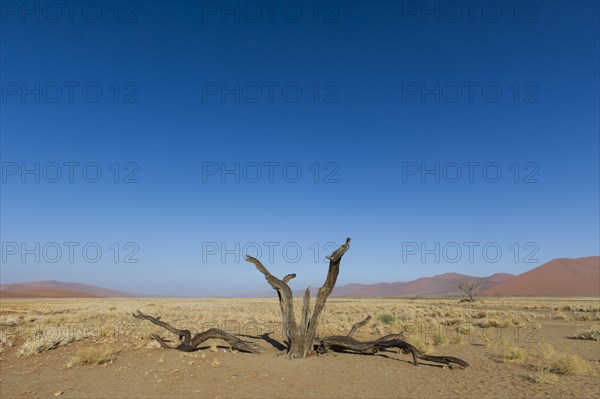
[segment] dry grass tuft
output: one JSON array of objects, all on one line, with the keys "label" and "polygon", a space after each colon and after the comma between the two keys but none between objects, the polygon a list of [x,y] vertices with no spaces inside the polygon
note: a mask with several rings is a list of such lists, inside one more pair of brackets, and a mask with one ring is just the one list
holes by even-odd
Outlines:
[{"label": "dry grass tuft", "polygon": [[59,346],[66,345],[71,342],[75,341],[74,336],[60,337],[49,337],[43,336],[38,338],[34,338],[25,342],[19,351],[19,356],[29,356],[35,354],[39,354],[45,351],[49,350],[54,349]]},{"label": "dry grass tuft", "polygon": [[548,343],[538,343],[536,349],[539,355],[542,359],[549,360],[553,358],[556,352],[555,347]]},{"label": "dry grass tuft", "polygon": [[442,330],[438,330],[433,337],[433,342],[434,346],[440,346],[446,344],[448,341],[448,339]]},{"label": "dry grass tuft", "polygon": [[419,337],[415,338],[410,340],[410,344],[412,345],[423,354],[432,354],[433,352],[433,346],[423,340]]},{"label": "dry grass tuft", "polygon": [[112,363],[119,351],[118,349],[111,345],[102,345],[100,346],[90,346],[79,348],[69,363],[68,367],[87,365],[96,365]]},{"label": "dry grass tuft", "polygon": [[576,319],[579,321],[590,321],[592,317],[588,314],[584,313],[580,313],[576,314]]},{"label": "dry grass tuft", "polygon": [[478,311],[473,317],[476,319],[481,319],[487,317],[487,312],[485,311]]},{"label": "dry grass tuft", "polygon": [[14,316],[0,316],[0,326],[3,327],[13,327],[18,325],[20,321],[18,317]]},{"label": "dry grass tuft", "polygon": [[566,315],[562,312],[557,312],[553,315],[551,315],[551,318],[559,320],[566,320],[568,319],[567,315]]},{"label": "dry grass tuft", "polygon": [[383,313],[378,316],[377,319],[379,321],[386,325],[393,325],[396,321],[396,317],[391,314],[387,313]]},{"label": "dry grass tuft", "polygon": [[576,334],[574,338],[576,339],[583,340],[587,340],[600,341],[600,328],[588,328],[590,329],[581,330]]},{"label": "dry grass tuft", "polygon": [[583,375],[587,374],[591,371],[589,366],[586,360],[575,354],[571,353],[566,353],[562,354],[557,354],[552,362],[550,366],[549,371],[554,374],[565,375]]},{"label": "dry grass tuft", "polygon": [[538,368],[534,373],[530,374],[526,379],[531,382],[536,384],[553,383],[557,382],[558,379],[556,375],[552,373],[546,368]]},{"label": "dry grass tuft", "polygon": [[520,347],[513,345],[504,346],[501,354],[501,358],[503,363],[524,363],[528,355],[526,350]]}]

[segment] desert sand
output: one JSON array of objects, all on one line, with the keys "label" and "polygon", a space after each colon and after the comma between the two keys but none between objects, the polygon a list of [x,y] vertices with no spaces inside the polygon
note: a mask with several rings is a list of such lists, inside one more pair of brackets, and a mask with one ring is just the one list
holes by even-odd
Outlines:
[{"label": "desert sand", "polygon": [[[474,303],[461,303],[456,299],[352,299],[330,298],[323,316],[320,335],[345,334],[353,324],[371,314],[374,319],[355,334],[358,339],[373,339],[389,333],[404,331],[407,341],[430,354],[461,356],[471,367],[450,369],[423,361],[418,368],[413,365],[409,356],[394,350],[370,356],[341,353],[329,353],[298,360],[288,360],[284,355],[279,306],[276,299],[119,299],[100,298],[60,299],[2,299],[0,305],[0,394],[1,398],[55,397],[75,398],[198,397],[342,397],[480,398],[551,397],[600,398],[600,348],[598,340],[574,338],[597,338],[600,322],[600,298],[484,298]],[[268,351],[263,354],[250,354],[232,351],[220,341],[210,341],[196,352],[186,353],[161,348],[150,337],[153,333],[176,340],[168,332],[142,320],[133,319],[131,315],[137,309],[177,326],[197,332],[212,327],[219,327],[264,347]]]}]

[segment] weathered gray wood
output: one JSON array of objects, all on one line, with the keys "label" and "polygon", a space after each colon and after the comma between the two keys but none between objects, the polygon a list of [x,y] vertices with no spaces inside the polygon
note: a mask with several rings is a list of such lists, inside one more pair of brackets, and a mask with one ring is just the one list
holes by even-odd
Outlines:
[{"label": "weathered gray wood", "polygon": [[257,259],[251,256],[247,256],[246,259],[249,262],[254,264],[257,269],[264,275],[267,281],[278,294],[282,319],[282,326],[288,347],[290,346],[293,338],[297,333],[297,325],[293,309],[293,296],[291,288],[288,286],[287,282],[296,276],[295,274],[287,274],[282,281],[271,274],[263,264]]},{"label": "weathered gray wood", "polygon": [[371,320],[372,316],[369,315],[363,320],[354,324],[347,335],[349,337],[350,337],[360,328],[366,325]]},{"label": "weathered gray wood", "polygon": [[342,257],[349,249],[351,238],[347,238],[345,243],[341,246],[328,257],[329,261],[328,273],[325,281],[322,287],[318,289],[315,306],[307,331],[297,346],[290,351],[290,358],[302,358],[313,353],[314,345],[320,322],[322,312],[325,306],[326,301],[332,292],[335,286],[339,272],[340,264]]},{"label": "weathered gray wood", "polygon": [[177,329],[157,318],[143,314],[137,310],[133,315],[134,318],[147,320],[154,324],[159,326],[178,336],[180,344],[176,346],[167,344],[168,341],[155,334],[151,336],[164,348],[169,349],[174,349],[187,352],[195,351],[202,343],[210,339],[219,339],[225,341],[233,348],[240,351],[252,353],[262,353],[266,350],[255,343],[244,341],[223,330],[212,328],[197,334],[192,337],[190,331]]},{"label": "weathered gray wood", "polygon": [[364,320],[353,325],[347,336],[331,336],[320,339],[316,345],[317,353],[325,353],[331,350],[340,352],[347,351],[363,354],[375,354],[380,350],[385,349],[396,348],[412,355],[414,365],[418,366],[418,359],[444,364],[448,366],[456,364],[464,368],[469,367],[469,363],[459,358],[448,356],[439,356],[425,355],[412,345],[405,341],[402,333],[396,334],[390,334],[372,341],[359,341],[351,337],[358,328],[362,327],[367,324],[371,317],[369,316]]},{"label": "weathered gray wood", "polygon": [[245,257],[247,261],[254,264],[257,269],[263,274],[269,283],[278,293],[282,318],[284,333],[287,339],[288,349],[288,355],[289,359],[302,358],[313,353],[316,336],[320,322],[321,315],[327,299],[335,286],[339,272],[340,261],[349,248],[351,238],[347,238],[345,243],[341,246],[328,257],[329,261],[328,273],[324,285],[318,289],[315,305],[311,315],[310,308],[310,286],[304,293],[302,316],[299,327],[296,321],[293,309],[293,296],[291,288],[287,284],[291,278],[295,277],[295,273],[288,275],[281,280],[273,276],[259,260],[250,256]]}]

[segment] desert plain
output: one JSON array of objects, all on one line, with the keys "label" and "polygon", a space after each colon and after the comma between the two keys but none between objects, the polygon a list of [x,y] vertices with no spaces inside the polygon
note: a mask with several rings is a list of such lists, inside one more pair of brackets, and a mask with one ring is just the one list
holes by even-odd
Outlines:
[{"label": "desert plain", "polygon": [[[74,398],[313,397],[509,398],[600,398],[600,298],[513,297],[482,297],[473,303],[463,302],[456,298],[330,298],[323,314],[319,336],[346,335],[352,325],[371,314],[372,320],[355,334],[357,339],[370,340],[392,333],[403,332],[407,341],[425,353],[459,357],[470,363],[468,368],[448,368],[422,360],[416,368],[410,356],[394,349],[371,355],[331,352],[297,360],[286,359],[279,304],[276,298],[213,299],[173,298],[3,298],[0,302],[0,397],[5,398],[54,397]],[[176,327],[197,332],[216,326],[267,349],[263,354],[250,354],[232,350],[224,341],[212,340],[190,353],[161,348],[151,336],[155,333],[176,343],[177,338],[162,328],[131,316],[136,310],[158,317]]]}]

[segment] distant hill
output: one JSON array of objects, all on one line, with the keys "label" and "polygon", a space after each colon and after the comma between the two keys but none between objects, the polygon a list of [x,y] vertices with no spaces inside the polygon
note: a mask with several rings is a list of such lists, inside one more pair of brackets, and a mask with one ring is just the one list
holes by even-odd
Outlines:
[{"label": "distant hill", "polygon": [[[421,296],[425,297],[464,296],[463,292],[458,289],[457,285],[461,280],[480,279],[481,283],[480,296],[600,296],[600,256],[573,259],[563,258],[553,260],[522,274],[516,276],[504,273],[497,273],[487,277],[477,277],[454,273],[447,273],[429,277],[424,277],[408,282],[385,282],[374,284],[349,284],[337,287],[333,290],[332,297],[366,298],[371,297],[408,297]],[[0,285],[0,298],[116,298],[132,298],[149,296],[113,290],[86,284],[55,281],[39,281],[23,283]],[[274,289],[263,292],[245,295],[242,297],[277,297]],[[294,297],[301,297],[305,290],[293,290]],[[311,296],[316,296],[318,287],[311,288]]]},{"label": "distant hill", "polygon": [[[461,296],[465,294],[457,288],[457,284],[463,280],[478,279],[482,281],[481,288],[485,289],[515,276],[513,274],[497,273],[491,276],[485,277],[477,277],[455,273],[447,273],[430,277],[424,277],[413,281],[389,283],[385,282],[373,284],[351,284],[335,287],[332,293],[332,297],[348,297],[352,298],[385,297],[432,296],[430,297],[449,296]],[[244,297],[277,297],[276,291],[272,290],[253,294],[244,295]],[[300,297],[304,294],[304,290],[293,290],[294,297]],[[315,296],[319,287],[311,287],[311,296]]]},{"label": "distant hill", "polygon": [[[478,279],[482,281],[480,292],[480,296],[492,296],[496,295],[509,296],[600,296],[600,256],[573,259],[563,258],[553,260],[522,274],[516,276],[504,273],[497,273],[487,277],[477,277],[454,273],[447,273],[430,277],[425,277],[407,282],[385,282],[374,284],[352,284],[336,287],[332,293],[332,297],[366,298],[371,297],[407,297],[420,296],[429,297],[452,296],[461,296],[465,294],[457,288],[457,283],[462,280],[471,279]],[[276,293],[272,291],[264,291],[259,294],[246,296],[265,297],[276,297]],[[303,292],[294,290],[294,297],[302,296]],[[314,297],[317,288],[311,290]]]},{"label": "distant hill", "polygon": [[499,273],[486,277],[477,277],[455,273],[447,273],[430,277],[425,277],[412,281],[407,282],[381,283],[369,285],[351,284],[334,289],[333,296],[350,297],[392,297],[419,296],[456,296],[465,295],[462,291],[457,288],[457,284],[463,280],[477,279],[481,280],[481,288],[486,289],[497,284],[513,277],[513,275],[504,273]]},{"label": "distant hill", "polygon": [[131,298],[138,297],[138,295],[126,292],[118,291],[86,284],[68,282],[52,281],[37,281],[35,282],[30,282],[0,285],[0,297],[7,298],[77,298],[112,297]]},{"label": "distant hill", "polygon": [[553,260],[531,270],[483,290],[480,295],[527,296],[600,296],[600,256],[569,259],[571,258],[562,258]]}]

